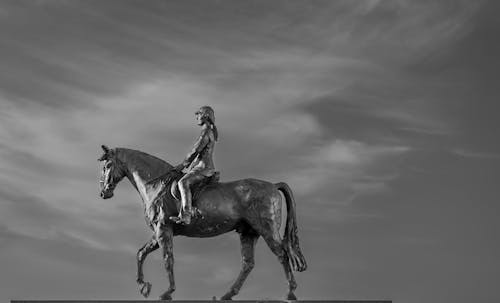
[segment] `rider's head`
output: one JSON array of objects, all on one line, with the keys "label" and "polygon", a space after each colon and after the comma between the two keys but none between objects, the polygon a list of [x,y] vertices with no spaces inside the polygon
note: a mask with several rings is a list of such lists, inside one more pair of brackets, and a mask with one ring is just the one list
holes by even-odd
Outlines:
[{"label": "rider's head", "polygon": [[210,106],[203,106],[195,113],[200,119],[201,124],[208,122],[212,124],[214,124],[215,120],[215,116],[214,111]]},{"label": "rider's head", "polygon": [[214,130],[216,141],[218,136],[217,131],[215,124],[215,116],[213,108],[209,106],[202,106],[195,114],[197,118],[199,126],[200,125],[202,125],[206,123],[211,126],[211,128]]}]

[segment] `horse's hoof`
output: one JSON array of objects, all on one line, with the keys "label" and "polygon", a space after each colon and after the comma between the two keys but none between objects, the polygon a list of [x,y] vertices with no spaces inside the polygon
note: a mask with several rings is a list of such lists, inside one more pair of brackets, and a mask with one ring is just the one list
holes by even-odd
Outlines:
[{"label": "horse's hoof", "polygon": [[294,293],[291,292],[287,294],[287,300],[289,300],[296,301],[297,299],[297,298]]},{"label": "horse's hoof", "polygon": [[159,299],[162,300],[164,300],[171,301],[172,299],[171,295],[167,293],[166,293],[162,295],[161,295]]},{"label": "horse's hoof", "polygon": [[146,299],[149,296],[151,289],[152,286],[151,283],[147,282],[143,282],[140,291],[140,292]]}]

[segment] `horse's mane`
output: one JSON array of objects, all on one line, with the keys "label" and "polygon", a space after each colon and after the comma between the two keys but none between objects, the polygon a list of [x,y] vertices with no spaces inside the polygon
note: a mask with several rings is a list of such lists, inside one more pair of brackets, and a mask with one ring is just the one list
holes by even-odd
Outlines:
[{"label": "horse's mane", "polygon": [[132,149],[124,148],[115,148],[116,155],[122,162],[129,163],[133,165],[140,171],[149,176],[149,182],[157,179],[172,170],[173,166],[167,162],[155,156],[148,154],[144,152]]}]

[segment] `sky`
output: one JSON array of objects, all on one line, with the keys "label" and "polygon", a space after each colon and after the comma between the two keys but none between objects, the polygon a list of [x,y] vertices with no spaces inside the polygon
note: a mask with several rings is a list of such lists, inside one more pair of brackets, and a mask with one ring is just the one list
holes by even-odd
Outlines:
[{"label": "sky", "polygon": [[[127,180],[119,184],[112,199],[103,201],[98,195],[98,161],[102,146],[135,148],[161,158],[174,165],[181,162],[200,132],[193,114],[202,104],[214,107],[220,136],[214,159],[223,181],[252,177],[290,185],[296,197],[299,237],[309,270],[296,274],[298,299],[388,299],[403,303],[440,302],[499,302],[498,282],[500,278],[499,207],[500,151],[499,135],[500,5],[497,1],[281,1],[204,0],[172,1],[24,1],[4,0],[0,2],[0,278],[0,300],[23,299],[142,299],[135,283],[136,252],[152,234],[144,222],[139,195]],[[210,239],[174,238],[176,299],[208,299],[225,294],[240,269],[239,241],[236,232]],[[262,240],[257,243],[256,265],[237,299],[282,299],[286,292],[286,282],[281,266]],[[151,298],[157,298],[167,287],[167,277],[158,251],[145,262],[145,278],[153,283]]]}]

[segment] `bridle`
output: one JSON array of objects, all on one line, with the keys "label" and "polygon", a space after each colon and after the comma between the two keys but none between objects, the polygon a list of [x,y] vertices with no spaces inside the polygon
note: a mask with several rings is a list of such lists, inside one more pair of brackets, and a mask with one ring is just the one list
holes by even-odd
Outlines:
[{"label": "bridle", "polygon": [[[106,184],[106,179],[108,179],[109,182],[108,182],[106,190],[113,190],[116,186],[119,181],[116,177],[116,173],[115,171],[107,178],[106,177],[110,174],[108,173],[104,173],[107,168],[105,166],[99,177],[99,187],[102,192],[105,188]],[[115,166],[113,170],[120,169],[119,167],[121,163],[118,159],[114,159],[113,164]]]}]

